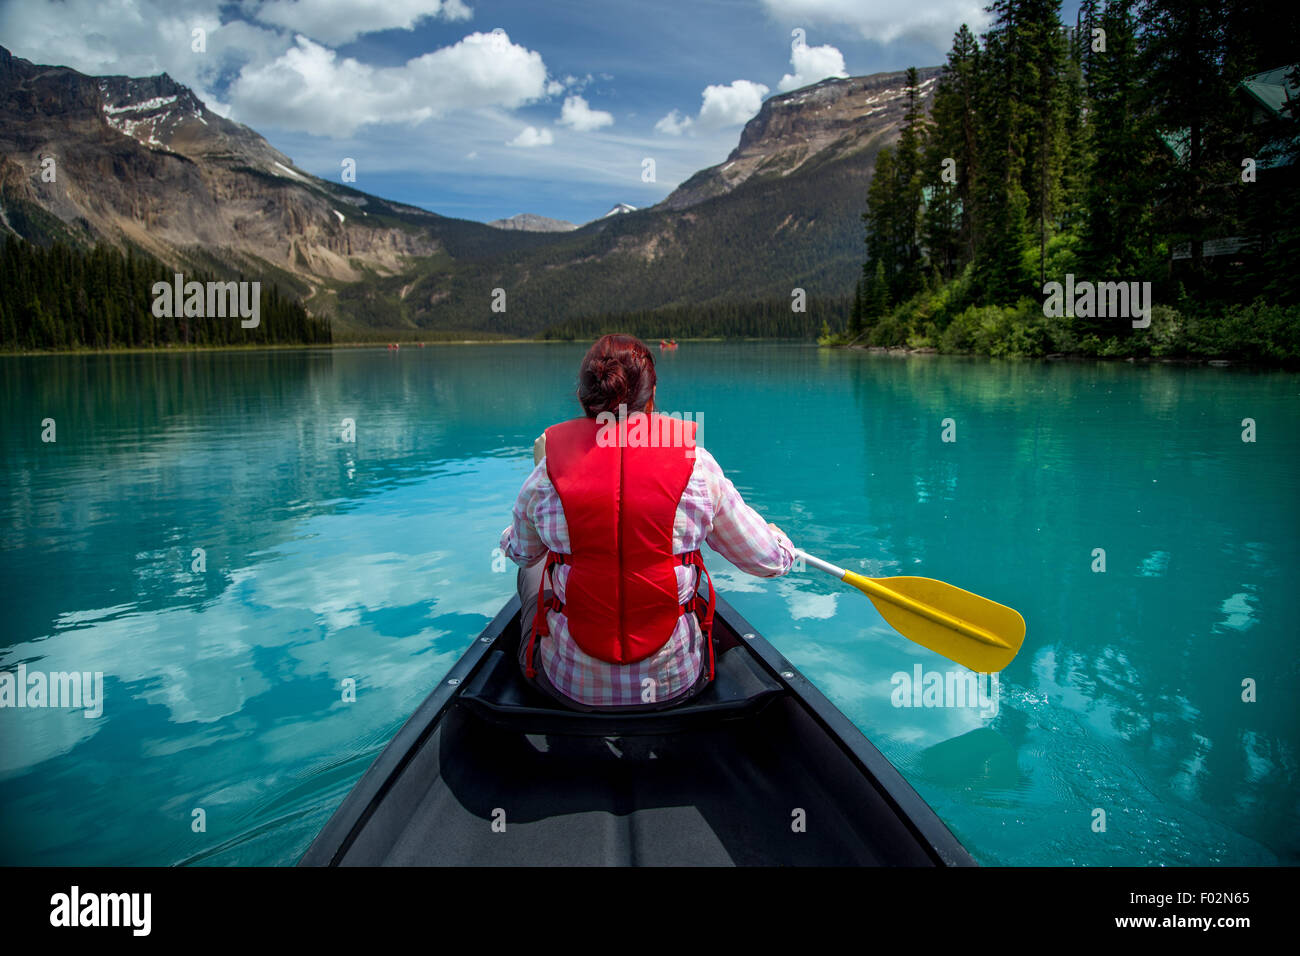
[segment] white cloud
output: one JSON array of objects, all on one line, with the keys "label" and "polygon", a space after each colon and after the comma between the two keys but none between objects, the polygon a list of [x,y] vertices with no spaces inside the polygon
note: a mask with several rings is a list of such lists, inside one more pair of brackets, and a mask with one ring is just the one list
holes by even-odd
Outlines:
[{"label": "white cloud", "polygon": [[584,98],[576,95],[565,98],[559,122],[563,125],[567,125],[580,132],[589,132],[613,124],[614,118],[608,111],[592,110]]},{"label": "white cloud", "polygon": [[469,20],[473,12],[460,0],[384,0],[383,4],[369,0],[268,0],[251,12],[257,20],[285,28],[331,44],[346,43],[365,33],[391,29],[410,30],[424,18],[437,17],[450,21]]},{"label": "white cloud", "polygon": [[532,126],[527,126],[512,140],[507,142],[507,146],[523,148],[528,148],[551,145],[554,141],[553,135],[549,129],[539,130]]},{"label": "white cloud", "polygon": [[783,75],[778,87],[779,91],[784,92],[813,84],[829,77],[847,78],[843,55],[835,46],[826,45],[814,47],[801,43],[792,46],[791,63],[795,73]]},{"label": "white cloud", "polygon": [[699,127],[712,130],[745,123],[759,111],[763,98],[770,90],[765,85],[746,80],[735,80],[728,86],[710,85],[703,91],[701,108],[696,122]]},{"label": "white cloud", "polygon": [[[294,46],[293,32],[286,32],[284,25],[332,43],[369,31],[413,25],[422,16],[439,12],[444,19],[461,20],[471,14],[463,0],[391,0],[381,5],[362,0],[273,0],[260,4],[248,0],[236,6],[249,19],[225,19],[229,14],[217,0],[24,0],[20,3],[0,3],[0,39],[13,53],[37,63],[68,66],[90,75],[112,74],[146,76],[165,72],[195,90],[215,112],[225,113],[214,91],[219,79],[237,75],[243,68],[268,64]],[[206,31],[206,52],[191,51],[191,31],[197,27]]]},{"label": "white cloud", "polygon": [[228,96],[240,120],[255,126],[261,124],[321,134],[347,135],[363,125],[418,121],[457,109],[493,107],[514,108],[542,98],[547,91],[546,69],[540,54],[511,43],[504,34],[473,33],[455,44],[414,58],[401,67],[376,68],[345,57],[300,35],[293,46],[271,63],[245,68],[230,87]]},{"label": "white cloud", "polygon": [[331,130],[346,136],[365,124],[377,122],[413,122],[433,116],[433,109],[411,97],[411,77],[403,75],[404,69],[376,69],[351,58],[339,58],[335,52],[299,34],[295,46],[270,63],[244,69],[230,87],[228,94],[239,119],[256,127],[265,124],[285,129],[325,133]]},{"label": "white cloud", "polygon": [[838,593],[814,593],[803,590],[793,583],[782,581],[777,584],[778,591],[785,598],[791,617],[797,620],[807,619],[827,620],[836,616]]},{"label": "white cloud", "polygon": [[[221,23],[212,0],[31,0],[20,4],[0,4],[0,36],[13,53],[39,64],[66,65],[89,75],[120,74],[146,77],[164,72],[193,89],[213,111],[267,132],[271,128],[339,137],[373,124],[414,122],[456,111],[497,107],[512,109],[547,96],[547,70],[540,54],[511,42],[505,32],[472,33],[458,42],[393,67],[375,67],[339,55],[327,46],[276,28],[239,20]],[[191,52],[191,30],[199,26],[206,31],[206,53]],[[216,92],[221,79],[235,77],[219,97]],[[442,0],[443,15],[459,8]]]},{"label": "white cloud", "polygon": [[901,38],[929,42],[944,51],[950,46],[953,34],[964,21],[977,34],[990,20],[984,9],[987,0],[873,0],[869,3],[862,0],[761,0],[772,19],[789,24],[816,24],[856,29],[865,39],[887,44]]},{"label": "white cloud", "polygon": [[695,131],[713,132],[745,123],[759,111],[763,97],[771,90],[765,85],[746,80],[737,80],[728,85],[710,85],[702,92],[702,104],[697,117],[683,116],[676,108],[655,122],[654,130],[672,136],[680,136],[688,130]]},{"label": "white cloud", "polygon": [[675,108],[658,121],[654,127],[657,131],[671,135],[679,136],[694,123],[690,117],[683,116]]}]

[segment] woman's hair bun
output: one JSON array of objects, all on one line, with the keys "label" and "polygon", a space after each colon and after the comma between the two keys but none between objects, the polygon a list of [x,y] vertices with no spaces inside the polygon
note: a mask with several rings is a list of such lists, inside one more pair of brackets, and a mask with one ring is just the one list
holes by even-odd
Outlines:
[{"label": "woman's hair bun", "polygon": [[626,405],[629,411],[643,411],[654,389],[655,377],[653,358],[644,344],[632,336],[618,335],[607,335],[595,343],[587,354],[580,369],[578,397],[586,413],[593,417],[604,411],[616,411],[620,405]]}]

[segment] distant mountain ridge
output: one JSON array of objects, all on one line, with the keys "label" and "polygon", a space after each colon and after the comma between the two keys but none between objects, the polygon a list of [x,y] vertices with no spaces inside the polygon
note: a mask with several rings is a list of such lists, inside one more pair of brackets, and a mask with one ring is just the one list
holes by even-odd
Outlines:
[{"label": "distant mountain ridge", "polygon": [[[639,210],[621,203],[604,216],[580,227],[526,213],[488,225],[456,219],[374,196],[302,171],[253,130],[212,113],[192,91],[168,77],[88,77],[68,68],[36,66],[0,48],[0,229],[32,239],[134,245],[171,264],[227,268],[283,281],[305,296],[311,312],[334,317],[337,329],[458,330],[526,334],[581,316],[712,302],[788,297],[795,286],[822,297],[851,293],[863,256],[861,212],[876,153],[896,138],[906,98],[903,72],[827,81],[769,99],[746,126],[727,161],[693,175],[657,206]],[[40,175],[43,159],[53,158],[59,174],[52,183]],[[496,288],[507,291],[507,312],[489,307]],[[920,70],[928,100],[938,69]]]},{"label": "distant mountain ridge", "polygon": [[528,213],[521,213],[506,219],[501,219],[488,222],[488,225],[499,229],[538,232],[567,232],[579,228],[576,224],[563,220],[559,220]]}]

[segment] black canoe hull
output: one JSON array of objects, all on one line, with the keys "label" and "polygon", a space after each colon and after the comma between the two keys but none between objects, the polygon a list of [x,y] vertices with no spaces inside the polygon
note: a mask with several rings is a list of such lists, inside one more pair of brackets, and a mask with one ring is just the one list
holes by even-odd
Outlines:
[{"label": "black canoe hull", "polygon": [[975,865],[972,858],[929,807],[866,737],[720,597],[715,626],[719,663],[718,691],[699,703],[648,715],[586,715],[548,704],[517,680],[518,599],[506,606],[392,739],[315,839],[299,865]]}]

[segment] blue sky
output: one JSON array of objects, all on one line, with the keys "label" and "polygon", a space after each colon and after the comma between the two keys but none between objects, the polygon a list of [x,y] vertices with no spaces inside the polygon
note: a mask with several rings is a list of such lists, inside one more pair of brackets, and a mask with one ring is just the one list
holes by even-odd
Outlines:
[{"label": "blue sky", "polygon": [[[980,0],[485,0],[239,0],[6,0],[0,7],[0,42],[18,56],[98,74],[148,75],[164,71],[192,87],[216,111],[251,126],[308,172],[338,180],[343,158],[356,159],[357,188],[449,215],[484,221],[526,211],[581,223],[601,215],[617,202],[651,206],[694,172],[724,160],[764,98],[825,78],[941,64],[960,22],[979,30],[987,21]],[[204,50],[193,50],[193,29],[203,29]],[[654,160],[654,182],[643,181],[646,158]],[[1078,0],[1066,0],[1065,15],[1073,18]]]}]

